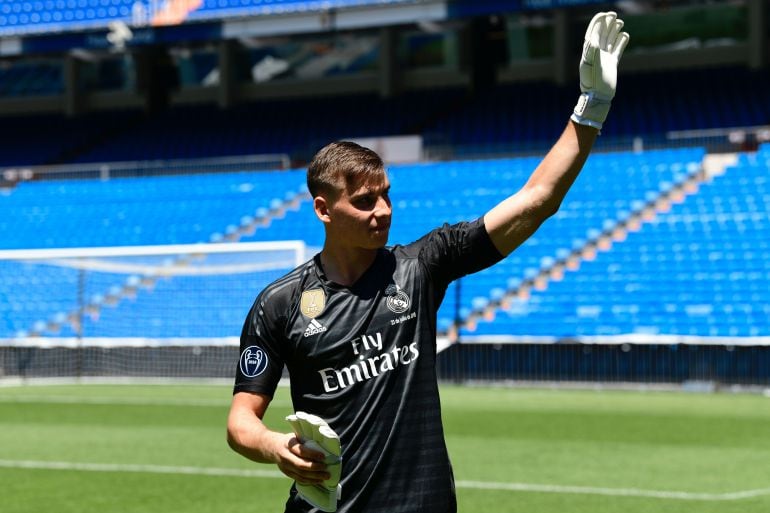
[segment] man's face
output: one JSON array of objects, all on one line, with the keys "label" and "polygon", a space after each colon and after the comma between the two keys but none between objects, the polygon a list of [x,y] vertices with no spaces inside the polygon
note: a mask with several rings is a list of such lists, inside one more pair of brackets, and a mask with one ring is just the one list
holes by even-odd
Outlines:
[{"label": "man's face", "polygon": [[389,196],[390,182],[384,174],[381,179],[359,181],[348,185],[339,193],[339,197],[328,204],[329,222],[329,235],[333,234],[338,243],[361,249],[376,249],[382,247],[387,243],[392,213],[391,202]]}]

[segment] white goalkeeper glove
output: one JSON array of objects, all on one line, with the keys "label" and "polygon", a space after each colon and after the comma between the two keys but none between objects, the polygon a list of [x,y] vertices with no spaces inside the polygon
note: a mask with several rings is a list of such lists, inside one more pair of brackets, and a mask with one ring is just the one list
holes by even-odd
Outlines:
[{"label": "white goalkeeper glove", "polygon": [[321,484],[317,485],[307,485],[296,483],[296,488],[299,496],[316,508],[326,512],[335,512],[337,508],[337,502],[341,494],[341,487],[339,483],[341,475],[341,447],[339,437],[324,420],[317,416],[301,412],[290,415],[285,418],[291,425],[298,440],[305,446],[323,453],[330,477]]},{"label": "white goalkeeper glove", "polygon": [[615,94],[617,82],[617,65],[630,38],[627,32],[621,32],[624,22],[618,19],[615,12],[600,12],[593,17],[587,28],[579,69],[581,94],[570,118],[577,123],[601,129],[609,111],[611,101]]}]

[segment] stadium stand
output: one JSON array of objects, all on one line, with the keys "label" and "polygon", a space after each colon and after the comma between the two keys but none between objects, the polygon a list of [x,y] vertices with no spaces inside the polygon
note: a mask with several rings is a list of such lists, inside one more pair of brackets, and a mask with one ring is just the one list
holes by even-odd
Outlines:
[{"label": "stadium stand", "polygon": [[[247,225],[266,217],[282,204],[305,194],[301,170],[271,173],[243,173],[127,179],[36,182],[22,183],[2,199],[1,231],[10,235],[3,241],[4,249],[17,248],[74,247],[197,243],[222,241],[240,225]],[[36,322],[67,314],[77,307],[77,269],[52,265],[41,268],[18,262],[1,262],[0,296],[9,298],[7,307],[16,314],[6,319],[8,334],[31,329]],[[127,276],[96,272],[81,293],[82,297],[107,296],[111,288],[126,282]],[[175,328],[167,329],[164,336],[173,336]],[[199,297],[198,308],[205,307],[206,301]],[[253,201],[255,196],[265,198],[261,203]],[[200,333],[210,333],[199,324]],[[47,202],[41,205],[40,197],[47,197]]]},{"label": "stadium stand", "polygon": [[59,164],[73,161],[76,156],[102,144],[126,130],[132,130],[142,117],[141,113],[133,111],[113,111],[101,113],[94,113],[75,118],[52,114],[21,115],[4,117],[0,127],[0,138],[3,142],[3,150],[0,154],[0,166],[9,167]]},{"label": "stadium stand", "polygon": [[[456,317],[466,318],[479,300],[488,300],[537,272],[544,261],[558,258],[562,253],[584,245],[594,232],[601,231],[607,221],[623,218],[640,202],[659,192],[661,184],[679,183],[698,171],[704,154],[703,149],[646,152],[641,155],[622,153],[594,155],[565,200],[559,213],[543,225],[537,233],[501,264],[461,280],[462,301],[456,305],[454,292],[450,290],[439,314],[439,327],[445,330]],[[537,157],[499,160],[473,160],[391,167],[391,175],[395,212],[391,235],[391,243],[407,243],[444,222],[452,223],[472,219],[480,215],[520,187],[537,164]],[[295,212],[287,212],[286,218],[242,240],[265,240],[302,238],[312,246],[321,246],[323,233],[307,228],[307,219],[312,220],[312,207],[308,202]],[[436,182],[443,184],[441,194],[435,194]]]},{"label": "stadium stand", "polygon": [[295,13],[351,8],[369,5],[383,4],[414,3],[416,0],[275,0],[219,0],[215,2],[203,2],[200,8],[190,12],[189,16],[190,20],[220,19],[224,17],[230,17]]},{"label": "stadium stand", "polygon": [[767,319],[770,312],[770,267],[765,256],[770,235],[768,225],[768,170],[770,166],[770,145],[765,144],[755,153],[741,154],[736,164],[713,176],[702,176],[673,201],[655,202],[659,209],[635,227],[562,274],[552,276],[539,287],[533,287],[461,331],[462,339],[504,340],[517,333],[526,341],[547,340],[556,334],[559,344],[455,344],[440,361],[439,374],[448,379],[498,379],[543,380],[675,382],[713,381],[739,384],[765,382],[770,378],[768,353],[763,346],[744,342],[767,339],[770,329]]},{"label": "stadium stand", "polygon": [[[3,200],[8,213],[2,229],[17,236],[4,241],[7,248],[172,244],[210,241],[249,223],[249,216],[267,217],[270,210],[303,194],[303,171],[297,170],[287,172],[226,174],[152,178],[22,183]],[[445,331],[458,316],[465,319],[480,302],[488,302],[536,274],[543,263],[584,244],[610,220],[624,218],[638,204],[659,192],[662,183],[679,183],[700,169],[703,149],[595,155],[568,196],[559,214],[547,222],[525,245],[499,265],[463,280],[459,304],[451,289],[440,313],[440,328]],[[476,217],[521,186],[538,159],[530,158],[484,161],[478,160],[391,167],[396,213],[390,242],[407,243],[443,222],[458,222]],[[303,240],[310,246],[321,246],[323,233],[315,224],[311,203],[304,200],[296,211],[288,209],[266,226],[253,229],[253,235],[243,234],[239,241]],[[177,327],[165,326],[166,336],[182,336],[178,329],[208,334],[212,328],[220,335],[238,328],[220,323],[206,324],[204,311],[210,302],[201,297],[193,328],[188,315]],[[539,334],[533,321],[510,326],[502,322],[487,329],[479,328],[477,334],[497,334],[497,328],[530,335]],[[86,295],[103,294],[126,277],[101,276]],[[45,301],[25,321],[29,324],[58,315]],[[169,302],[172,295],[164,299],[162,287],[146,294],[148,310],[154,310],[153,301]],[[116,333],[107,314],[95,324],[95,333]],[[46,279],[41,275],[39,291],[30,283],[25,288],[33,298],[45,296]],[[441,196],[430,195],[437,180],[446,185]],[[137,315],[142,302],[131,302],[128,307]],[[233,298],[232,309],[237,311],[244,298]],[[554,319],[547,319],[538,325],[551,330]],[[69,270],[72,276],[64,285],[69,290],[77,272]],[[51,199],[46,206],[38,205],[40,196]],[[254,197],[263,197],[263,205],[255,204]],[[176,286],[168,285],[169,293],[178,293]],[[229,289],[225,282],[213,290]],[[10,267],[4,275],[18,275]],[[12,279],[8,290],[18,286]],[[116,320],[126,317],[122,314],[114,315]]]},{"label": "stadium stand", "polygon": [[0,97],[38,96],[43,95],[61,94],[63,91],[62,66],[52,62],[32,63],[20,62],[0,68]]},{"label": "stadium stand", "polygon": [[[7,234],[2,243],[4,249],[117,246],[124,245],[178,244],[210,242],[223,234],[228,226],[247,216],[262,216],[273,205],[284,200],[286,195],[301,194],[304,176],[300,171],[266,173],[233,173],[185,176],[150,177],[139,179],[84,180],[36,182],[23,182],[3,198],[3,214],[0,227]],[[46,204],[41,204],[40,198],[47,198]]]},{"label": "stadium stand", "polygon": [[[0,156],[0,165],[193,158],[266,153],[287,153],[296,162],[305,163],[319,147],[329,141],[344,138],[414,134],[423,134],[428,152],[434,148],[459,158],[509,154],[513,152],[546,150],[562,127],[552,121],[571,109],[573,89],[544,82],[503,84],[476,96],[460,88],[440,88],[429,91],[411,91],[385,100],[374,94],[332,95],[319,102],[311,97],[255,102],[224,110],[212,105],[179,106],[152,116],[120,111],[73,118],[54,115],[12,119],[0,131],[19,142],[12,152]],[[619,96],[613,112],[619,113],[605,128],[596,146],[608,148],[636,137],[658,143],[668,132],[763,125],[770,117],[770,72],[728,67],[723,73],[709,74],[708,70],[644,73],[623,84],[629,91]],[[657,84],[674,80],[683,89],[682,100],[670,105],[656,93]],[[66,137],[36,136],[39,130],[54,129]],[[707,89],[700,87],[707,79],[714,86]],[[734,99],[729,105],[723,101],[725,95]]]},{"label": "stadium stand", "polygon": [[434,95],[418,94],[381,101],[374,95],[357,95],[332,97],[322,102],[311,99],[296,99],[255,103],[224,111],[214,106],[194,106],[170,110],[144,120],[141,125],[78,156],[77,162],[95,162],[107,160],[139,160],[163,158],[185,158],[266,153],[285,153],[306,159],[327,141],[342,138],[405,134],[420,129],[423,123],[459,95],[460,91],[444,91]]},{"label": "stadium stand", "polygon": [[412,0],[224,0],[191,2],[182,13],[170,18],[163,11],[169,9],[159,2],[147,0],[84,0],[67,2],[50,0],[4,0],[0,7],[0,35],[66,31],[101,28],[113,21],[142,24],[167,24],[171,20],[178,22],[187,19],[196,21],[207,20],[219,20],[223,18],[313,11],[353,7],[372,4],[412,2]]},{"label": "stadium stand", "polygon": [[[621,86],[622,90],[613,105],[613,114],[618,113],[603,129],[603,138],[614,142],[619,138],[641,137],[655,139],[670,131],[763,125],[770,119],[770,71],[750,71],[744,67],[730,67],[717,74],[708,69],[629,74]],[[520,150],[535,149],[544,150],[559,133],[562,127],[552,121],[571,108],[572,86],[560,87],[551,82],[502,84],[449,112],[428,129],[445,135],[459,155],[477,154],[481,155],[510,153],[512,146]],[[676,83],[681,94],[676,99],[655,94],[661,83]],[[597,145],[604,143],[601,137]]]},{"label": "stadium stand", "polygon": [[109,21],[121,19],[126,20],[130,19],[133,0],[86,0],[79,2],[64,2],[21,0],[5,0],[0,7],[0,32],[7,34],[15,34],[33,32],[58,31],[66,29],[71,30],[106,26]]},{"label": "stadium stand", "polygon": [[481,322],[477,332],[500,334],[553,334],[555,329],[562,338],[586,335],[658,334],[709,337],[757,337],[770,335],[767,324],[770,284],[770,267],[761,254],[766,252],[770,235],[768,212],[767,165],[754,163],[735,166],[702,184],[696,194],[660,213],[608,250],[599,252],[594,260],[582,263],[579,271],[564,279],[551,282],[543,291],[534,291],[527,301],[521,301],[496,317],[494,322]]},{"label": "stadium stand", "polygon": [[[3,155],[7,164],[17,164],[23,156],[34,155],[43,163],[63,161],[141,160],[251,153],[281,150],[300,155],[312,152],[305,141],[323,142],[352,135],[408,133],[410,128],[447,133],[459,153],[491,152],[520,138],[529,138],[528,146],[547,138],[550,129],[544,121],[557,115],[548,109],[565,110],[555,99],[566,96],[556,85],[502,85],[489,95],[470,98],[460,90],[448,89],[427,94],[416,92],[381,102],[368,95],[332,97],[327,101],[297,100],[256,104],[232,113],[205,106],[174,109],[153,118],[127,113],[69,119],[53,116],[22,118],[3,129],[19,142]],[[248,223],[243,217],[262,217],[274,205],[301,191],[303,178],[297,172],[252,176],[242,183],[243,174],[99,181],[57,181],[19,184],[2,199],[7,213],[2,222],[4,248],[64,247],[145,244],[168,244],[211,241]],[[661,189],[681,181],[697,169],[705,150],[596,154],[558,214],[504,264],[463,281],[459,303],[451,289],[440,313],[440,329],[446,330],[475,311],[483,311],[538,275],[542,266],[560,260],[610,224],[619,221]],[[397,166],[392,171],[397,213],[391,242],[408,242],[442,221],[454,222],[477,216],[522,184],[537,159],[488,160]],[[553,283],[547,293],[535,291],[525,304],[497,314],[494,324],[480,321],[474,329],[463,328],[462,336],[537,335],[553,328],[555,318],[570,319],[559,323],[559,336],[631,333],[647,329],[640,319],[651,319],[639,305],[595,304],[588,295],[576,306],[562,299],[578,296],[567,281]],[[734,90],[740,84],[754,84],[739,97],[744,102],[740,108],[714,109],[713,118],[696,117],[697,103],[679,108],[677,115],[651,121],[642,92],[662,77],[657,73],[629,83],[643,99],[621,106],[637,113],[624,125],[609,123],[603,137],[647,130],[656,134],[673,129],[751,124],[767,118],[767,75],[738,70],[726,74],[720,90]],[[310,207],[307,203],[243,240],[304,240],[311,246],[320,246],[322,232],[305,229]],[[704,324],[696,328],[657,327],[658,332],[709,335],[734,334],[735,327],[706,328]],[[693,71],[680,74],[695,99],[703,97],[696,87],[705,72]],[[46,304],[10,330],[27,329],[33,316],[37,321],[57,314]],[[428,197],[437,175],[458,192],[440,197]],[[262,197],[262,204],[253,203],[261,179],[269,180],[272,194]],[[575,283],[593,283],[592,275],[586,270]],[[709,310],[690,306],[688,319]],[[291,177],[276,189],[272,178]],[[499,114],[514,111],[521,117],[513,120]],[[50,130],[58,136],[40,137],[41,130]],[[111,133],[97,127],[108,124],[117,128]],[[664,256],[652,255],[643,258],[666,261]],[[644,254],[649,244],[630,252]],[[187,196],[177,195],[183,181]],[[511,104],[524,96],[533,101]],[[478,176],[486,177],[482,187],[476,183]],[[50,198],[44,206],[39,204],[39,197]],[[627,181],[629,173],[641,179]],[[618,286],[629,285],[618,277]]]},{"label": "stadium stand", "polygon": [[[586,168],[558,211],[531,239],[499,265],[453,284],[439,313],[438,330],[467,344],[454,344],[439,361],[441,376],[489,379],[687,380],[708,367],[731,383],[769,378],[768,352],[755,347],[734,358],[732,344],[751,346],[751,340],[770,338],[770,270],[767,259],[770,145],[739,155],[736,163],[711,176],[702,167],[709,150],[701,142],[672,142],[671,132],[766,125],[770,119],[770,73],[765,66],[729,65],[714,73],[712,68],[625,72],[611,117]],[[96,78],[95,95],[78,97],[63,76],[63,63],[19,60],[0,69],[0,97],[10,103],[24,96],[69,100],[77,114],[8,115],[0,127],[0,167],[13,172],[26,166],[201,158],[268,153],[288,153],[296,170],[264,172],[248,169],[183,175],[95,178],[93,173],[76,179],[36,169],[29,180],[0,182],[0,249],[60,248],[302,239],[312,249],[324,242],[305,192],[303,166],[319,146],[336,139],[421,133],[427,154],[439,161],[390,167],[395,214],[390,243],[408,243],[441,223],[473,219],[520,187],[540,158],[509,155],[542,154],[560,131],[577,93],[577,85],[558,86],[553,79],[485,84],[434,83],[432,88],[379,92],[306,95],[258,100],[238,98],[224,109],[211,94],[155,112],[128,110],[75,109],[76,100],[98,104],[106,90],[130,89],[121,60],[105,59]],[[142,275],[111,272],[82,273],[73,267],[0,261],[0,337],[218,338],[235,336],[254,294],[281,271],[250,277],[220,275],[158,279],[147,285]],[[137,2],[130,0],[91,0],[53,4],[52,0],[11,0],[0,5],[0,34],[99,27],[114,19],[130,20]],[[182,84],[217,92],[219,46],[212,44],[178,52]],[[317,66],[321,78],[369,70],[380,57],[365,46],[348,62]],[[187,18],[199,21],[237,16],[254,1],[220,0],[203,4]],[[259,12],[273,13],[374,3],[354,0],[337,2],[261,1]],[[239,47],[246,71],[271,54],[268,44]],[[661,84],[676,84],[677,95],[660,95]],[[292,58],[303,55],[305,46],[287,47]],[[73,323],[71,313],[85,306],[86,314]],[[697,345],[697,367],[686,355]],[[597,354],[590,367],[580,355]],[[249,89],[260,81],[233,83]],[[632,137],[644,142],[630,152]],[[35,18],[38,3],[47,11]]]}]

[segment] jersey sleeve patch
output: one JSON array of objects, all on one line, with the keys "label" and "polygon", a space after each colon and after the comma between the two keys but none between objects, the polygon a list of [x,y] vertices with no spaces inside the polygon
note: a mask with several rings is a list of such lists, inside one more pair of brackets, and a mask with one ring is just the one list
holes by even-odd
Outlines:
[{"label": "jersey sleeve patch", "polygon": [[240,371],[245,377],[252,378],[257,377],[265,371],[269,362],[267,354],[260,346],[252,345],[242,351],[239,362]]}]

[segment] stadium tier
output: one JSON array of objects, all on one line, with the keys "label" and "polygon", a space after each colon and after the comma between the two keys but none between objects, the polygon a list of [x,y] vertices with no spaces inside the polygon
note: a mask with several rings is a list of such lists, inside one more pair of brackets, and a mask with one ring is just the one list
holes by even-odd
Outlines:
[{"label": "stadium tier", "polygon": [[5,0],[0,7],[0,34],[14,34],[36,32],[71,30],[87,28],[104,27],[111,21],[118,20],[127,21],[131,19],[133,0],[82,0],[78,1],[32,0]]},{"label": "stadium tier", "polygon": [[382,4],[419,3],[419,0],[209,0],[202,2],[202,6],[190,13],[189,19],[214,19],[233,16],[258,15],[328,10]]},{"label": "stadium tier", "polygon": [[[620,93],[613,102],[613,115],[605,125],[597,144],[637,136],[655,138],[673,131],[766,125],[770,116],[770,74],[766,71],[752,71],[735,66],[717,74],[708,69],[637,73],[624,75]],[[572,108],[573,89],[545,81],[536,84],[528,83],[501,84],[468,101],[458,102],[430,125],[427,131],[443,134],[459,155],[505,153],[513,148],[545,150],[562,128],[552,123]],[[678,91],[676,97],[659,94],[661,84],[675,83]]]},{"label": "stadium tier", "polygon": [[5,0],[0,5],[0,35],[52,32],[105,28],[110,22],[119,21],[134,25],[163,25],[188,20],[217,20],[230,17],[254,16],[270,14],[315,11],[388,3],[408,3],[416,0],[201,0],[194,2],[179,2],[180,8],[158,0]]},{"label": "stadium tier", "polygon": [[315,99],[291,99],[243,105],[225,111],[213,106],[200,106],[172,109],[150,118],[145,118],[138,124],[78,155],[74,160],[78,162],[96,162],[114,160],[139,160],[169,158],[186,158],[267,153],[284,153],[306,160],[319,148],[330,141],[342,138],[410,134],[421,132],[429,120],[463,95],[458,90],[448,90],[429,95],[416,93],[382,101],[375,95],[334,96],[320,102]]},{"label": "stadium tier", "polygon": [[[135,179],[85,180],[20,183],[10,194],[3,196],[0,229],[5,235],[3,248],[49,248],[201,243],[222,241],[240,226],[255,223],[280,206],[304,194],[304,174],[300,171],[258,173],[225,173],[213,175],[177,176]],[[109,295],[111,288],[124,284],[129,276],[104,272],[90,273],[87,281],[78,289],[78,268],[58,265],[37,265],[0,261],[0,292],[4,310],[13,314],[4,316],[8,333],[29,330],[38,322],[66,315],[75,310],[83,299]],[[65,323],[62,334],[72,333]],[[174,336],[172,330],[164,336]]]},{"label": "stadium tier", "polygon": [[683,203],[673,205],[670,211],[655,217],[610,250],[598,253],[596,259],[582,263],[579,271],[571,272],[560,281],[551,281],[545,290],[533,292],[528,299],[515,302],[505,311],[499,311],[493,322],[479,321],[478,334],[522,334],[566,337],[627,334],[650,335],[677,335],[699,337],[759,337],[769,335],[767,319],[770,314],[770,263],[765,256],[770,246],[770,226],[768,222],[770,190],[767,184],[767,165],[739,166],[703,185],[698,193]]},{"label": "stadium tier", "polygon": [[[451,287],[439,315],[439,328],[446,331],[454,321],[467,321],[470,315],[510,296],[491,323],[481,318],[462,327],[461,336],[470,340],[488,337],[583,337],[624,334],[723,336],[767,336],[767,265],[761,249],[767,238],[766,150],[726,171],[672,209],[628,233],[627,238],[556,280],[552,279],[540,290],[533,286],[526,301],[515,295],[523,284],[534,283],[537,276],[624,221],[660,196],[701,172],[702,148],[628,153],[594,154],[555,217],[548,220],[537,234],[499,265],[464,279]],[[14,235],[3,242],[7,248],[192,243],[219,239],[250,223],[251,228],[237,233],[241,242],[302,239],[310,247],[320,246],[323,236],[303,191],[302,170],[266,173],[231,173],[216,175],[23,183],[3,197],[3,232]],[[537,159],[514,159],[433,163],[391,167],[395,215],[390,242],[408,243],[440,223],[473,219],[522,185]],[[84,336],[137,337],[137,325],[125,323],[125,319],[150,319],[162,304],[182,309],[173,323],[142,323],[145,337],[222,336],[237,334],[243,309],[273,274],[250,278],[246,287],[242,275],[206,275],[200,290],[241,290],[214,300],[202,293],[184,294],[192,289],[181,275],[158,281],[150,288],[137,287],[134,298],[105,305],[97,317],[86,319]],[[10,315],[6,317],[5,336],[31,330],[36,324],[69,314],[83,298],[108,297],[112,288],[125,286],[127,275],[92,271],[78,293],[79,270],[75,268],[4,262],[2,296]],[[238,314],[212,319],[208,309],[214,303],[219,311]],[[73,332],[57,321],[61,337]],[[251,223],[259,217],[272,218],[269,223]],[[435,194],[435,183],[443,183],[441,194]]]},{"label": "stadium tier", "polygon": [[[455,318],[467,318],[471,310],[481,302],[490,301],[518,283],[533,276],[550,260],[555,260],[585,244],[609,223],[618,222],[628,216],[631,211],[672,184],[681,182],[699,170],[704,153],[702,149],[648,151],[640,155],[628,153],[598,154],[593,156],[563,203],[557,215],[547,221],[533,237],[500,264],[464,279],[450,289],[439,313],[439,329],[446,329]],[[474,219],[520,188],[539,161],[536,157],[485,161],[479,160],[391,167],[390,173],[393,190],[394,214],[391,235],[391,243],[407,243],[445,222],[451,223]],[[268,230],[259,230],[245,240],[302,239],[312,246],[321,246],[323,233],[307,226],[307,220],[313,221],[312,206],[305,202],[298,211],[287,212],[284,219],[275,221]],[[457,304],[455,287],[460,287],[461,300]],[[436,183],[442,183],[441,193],[436,194]],[[551,320],[541,328],[549,329]]]},{"label": "stadium tier", "polygon": [[4,214],[0,220],[0,229],[5,235],[2,243],[3,249],[81,247],[164,244],[183,244],[218,241],[232,225],[239,225],[250,217],[263,216],[271,207],[304,192],[304,175],[301,170],[258,173],[228,173],[205,175],[155,177],[139,179],[81,180],[38,182],[22,182],[3,198]]},{"label": "stadium tier", "polygon": [[63,93],[63,72],[62,67],[53,63],[26,63],[22,62],[13,65],[9,65],[0,70],[0,97],[38,96],[59,94]]},{"label": "stadium tier", "polygon": [[3,142],[3,149],[0,158],[0,166],[7,167],[58,164],[72,161],[73,157],[101,144],[123,131],[132,129],[141,117],[138,112],[116,111],[107,113],[96,113],[76,118],[69,118],[57,115],[38,115],[5,117],[0,125],[0,138]]},{"label": "stadium tier", "polygon": [[[422,134],[426,150],[433,154],[449,152],[456,157],[546,150],[562,127],[552,122],[571,110],[576,88],[544,83],[501,84],[475,96],[460,88],[439,88],[428,91],[410,91],[385,100],[374,94],[353,94],[329,96],[320,101],[314,98],[298,98],[247,103],[223,110],[213,105],[178,106],[151,116],[128,112],[101,113],[72,119],[52,114],[10,119],[0,129],[0,136],[17,143],[0,156],[0,165],[149,160],[271,153],[284,153],[303,163],[326,142],[343,138]],[[764,125],[770,117],[770,72],[727,67],[722,73],[699,70],[632,74],[621,86],[628,90],[615,101],[612,117],[605,126],[597,147],[611,147],[640,135],[645,141],[658,142],[669,132],[676,131]],[[36,83],[38,88],[52,87],[49,82],[32,78],[61,72],[44,63],[6,72]],[[675,102],[658,94],[659,84],[675,82],[681,93]],[[9,79],[7,83],[0,71],[0,92],[29,90]]]}]

